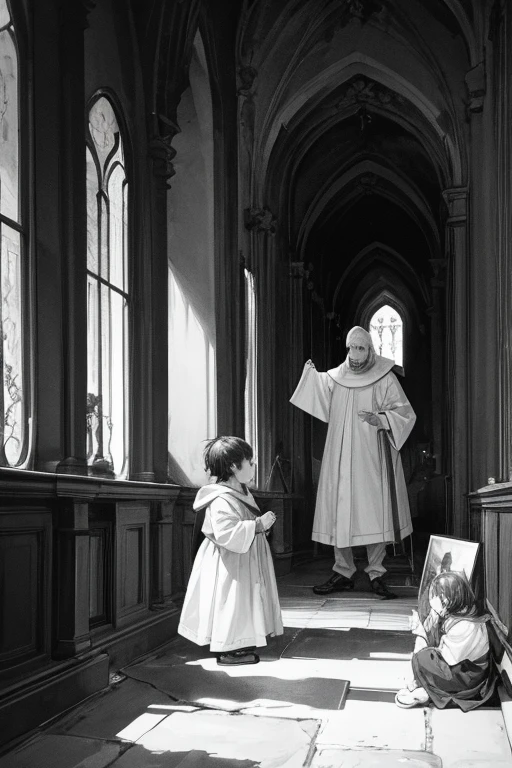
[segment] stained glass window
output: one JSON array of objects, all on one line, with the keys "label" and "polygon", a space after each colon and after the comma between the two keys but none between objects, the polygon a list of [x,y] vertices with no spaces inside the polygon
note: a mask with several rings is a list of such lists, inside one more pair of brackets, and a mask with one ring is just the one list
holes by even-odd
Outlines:
[{"label": "stained glass window", "polygon": [[0,464],[14,466],[21,464],[26,456],[28,411],[26,396],[28,390],[24,363],[25,349],[26,319],[24,282],[26,278],[26,233],[20,210],[20,88],[18,55],[15,30],[6,0],[0,0],[0,226],[1,230],[0,291],[1,330],[0,367],[2,371],[3,385],[0,389],[0,409],[2,413],[0,443]]},{"label": "stained glass window", "polygon": [[122,477],[128,470],[128,321],[129,301],[127,268],[128,242],[128,189],[122,138],[114,109],[109,99],[100,95],[89,110],[89,128],[86,152],[87,172],[87,292],[88,327],[87,461],[93,473]]},{"label": "stained glass window", "polygon": [[370,332],[376,352],[382,356],[394,360],[396,365],[403,366],[403,322],[401,316],[395,309],[388,305],[383,305],[374,314],[370,321]]}]

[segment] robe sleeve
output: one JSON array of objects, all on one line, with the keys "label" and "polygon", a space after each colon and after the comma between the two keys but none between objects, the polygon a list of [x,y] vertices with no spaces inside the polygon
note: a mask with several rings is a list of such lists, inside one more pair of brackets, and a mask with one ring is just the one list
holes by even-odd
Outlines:
[{"label": "robe sleeve", "polygon": [[209,505],[210,518],[213,534],[213,538],[218,545],[230,551],[240,554],[247,553],[255,537],[256,531],[256,519],[242,520],[233,507],[223,498],[217,498]]},{"label": "robe sleeve", "polygon": [[489,644],[486,626],[482,623],[469,621],[459,621],[451,628],[447,632],[441,639],[439,646],[439,651],[447,663],[451,666],[457,664],[466,659],[475,660],[484,655],[489,649]]},{"label": "robe sleeve", "polygon": [[301,378],[290,400],[292,404],[313,416],[325,422],[329,422],[329,414],[331,394],[330,378],[326,372],[318,372],[309,360],[305,365]]},{"label": "robe sleeve", "polygon": [[410,433],[416,420],[416,416],[406,396],[395,375],[391,372],[376,384],[375,396],[376,404],[376,410],[388,432],[388,437],[396,450],[400,450]]}]

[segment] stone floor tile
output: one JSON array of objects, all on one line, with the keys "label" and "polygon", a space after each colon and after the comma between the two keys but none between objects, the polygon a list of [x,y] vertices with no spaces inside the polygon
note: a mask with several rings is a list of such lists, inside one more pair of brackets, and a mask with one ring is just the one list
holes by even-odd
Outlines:
[{"label": "stone floor tile", "polygon": [[203,659],[189,664],[173,667],[166,672],[160,667],[152,667],[150,662],[127,668],[125,672],[181,700],[205,706],[219,706],[232,711],[262,698],[281,702],[308,705],[314,708],[338,709],[342,702],[343,686],[339,681],[351,679],[338,674],[338,668],[329,661],[283,659],[279,661],[246,666],[219,667],[213,659]]},{"label": "stone floor tile", "polygon": [[407,632],[410,631],[410,618],[403,616],[392,616],[384,614],[375,613],[372,611],[369,618],[368,628],[372,629],[391,630],[403,631]]},{"label": "stone floor tile", "polygon": [[248,716],[242,716],[205,712],[198,712],[190,714],[176,713],[165,719],[151,731],[142,737],[138,744],[150,752],[167,753],[198,751],[226,760],[249,761],[263,768],[301,768],[308,753],[317,726],[315,722],[307,721],[300,722]]},{"label": "stone floor tile", "polygon": [[76,708],[70,713],[51,727],[49,732],[109,739],[114,739],[137,718],[145,712],[150,705],[165,705],[172,704],[173,700],[166,694],[148,686],[145,683],[130,679],[126,679],[121,684],[97,697],[93,698]]},{"label": "stone floor tile", "polygon": [[95,739],[79,738],[72,736],[49,734],[35,737],[15,751],[8,754],[0,759],[0,768],[105,768],[111,765],[124,749],[123,745]]},{"label": "stone floor tile", "polygon": [[465,713],[458,709],[432,710],[433,751],[443,760],[443,768],[485,768],[489,765],[498,768],[510,768],[512,764],[512,756],[501,709],[481,708]]},{"label": "stone floor tile", "polygon": [[424,752],[404,750],[370,750],[364,751],[351,749],[347,750],[327,748],[323,748],[316,753],[311,764],[311,768],[442,768],[441,761],[434,755]]},{"label": "stone floor tile", "polygon": [[357,659],[410,660],[414,645],[414,638],[410,632],[385,631],[366,628],[348,627],[333,627],[315,628],[310,627],[303,630],[288,646],[282,654],[282,658],[312,659],[352,660]]},{"label": "stone floor tile", "polygon": [[[126,752],[114,762],[111,768],[178,768],[187,756],[188,752],[171,752],[167,751],[159,753],[149,751],[141,746],[134,744],[129,747]],[[242,766],[239,768],[249,768],[249,766]]]},{"label": "stone floor tile", "polygon": [[347,700],[343,711],[330,713],[321,728],[316,741],[318,745],[366,748],[424,750],[425,746],[425,716],[423,708],[407,710],[399,709],[394,703],[359,701]]}]

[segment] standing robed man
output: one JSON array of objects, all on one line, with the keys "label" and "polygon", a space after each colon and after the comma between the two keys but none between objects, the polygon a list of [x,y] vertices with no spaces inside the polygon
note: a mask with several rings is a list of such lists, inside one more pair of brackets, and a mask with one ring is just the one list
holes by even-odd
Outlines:
[{"label": "standing robed man", "polygon": [[375,592],[388,599],[395,596],[381,578],[386,571],[383,565],[386,543],[402,540],[413,532],[406,486],[399,452],[414,426],[416,416],[392,369],[395,362],[376,354],[370,334],[357,325],[347,335],[347,358],[341,365],[326,372],[318,372],[311,360],[306,363],[302,376],[290,402],[310,414],[329,424],[320,473],[312,535],[314,541],[333,546],[335,559],[333,574],[327,582],[313,588],[317,594],[353,589],[355,568],[351,547],[366,544],[369,564],[366,569]]}]

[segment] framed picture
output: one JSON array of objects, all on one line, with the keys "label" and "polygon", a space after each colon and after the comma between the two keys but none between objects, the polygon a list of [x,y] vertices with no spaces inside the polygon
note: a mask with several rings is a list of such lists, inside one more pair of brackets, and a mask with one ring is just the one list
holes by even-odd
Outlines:
[{"label": "framed picture", "polygon": [[431,535],[427,552],[418,594],[418,603],[420,616],[426,609],[428,613],[428,592],[430,584],[433,578],[443,571],[452,571],[463,572],[471,584],[480,543],[455,538],[448,536]]}]

